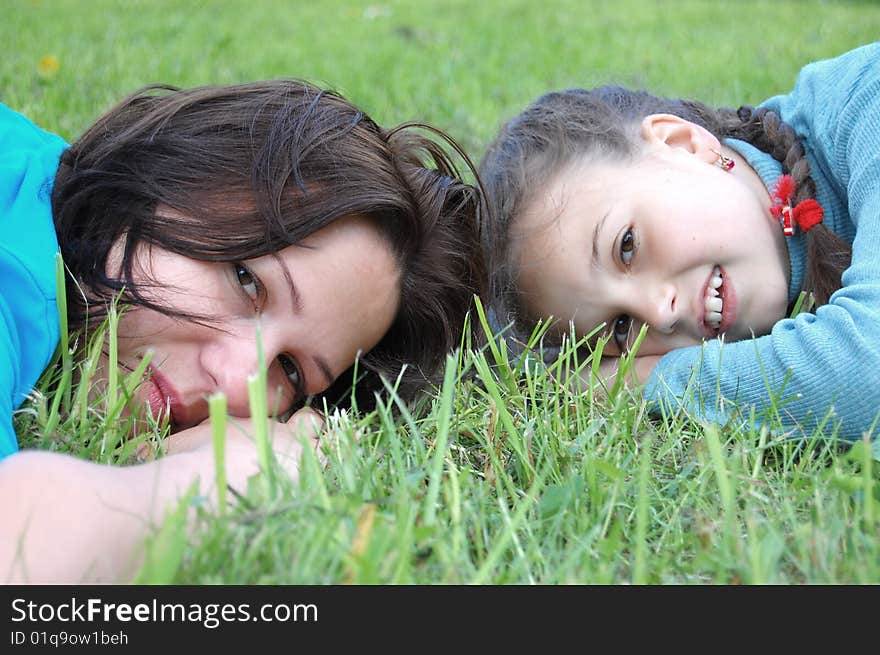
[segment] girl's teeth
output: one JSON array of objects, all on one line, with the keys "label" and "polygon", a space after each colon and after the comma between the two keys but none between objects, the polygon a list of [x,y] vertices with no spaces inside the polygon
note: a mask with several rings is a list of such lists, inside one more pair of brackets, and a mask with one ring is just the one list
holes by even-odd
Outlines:
[{"label": "girl's teeth", "polygon": [[710,280],[705,301],[705,323],[716,329],[720,328],[723,308],[723,300],[720,294],[719,290],[723,283],[720,267],[716,266],[713,270],[712,276]]}]

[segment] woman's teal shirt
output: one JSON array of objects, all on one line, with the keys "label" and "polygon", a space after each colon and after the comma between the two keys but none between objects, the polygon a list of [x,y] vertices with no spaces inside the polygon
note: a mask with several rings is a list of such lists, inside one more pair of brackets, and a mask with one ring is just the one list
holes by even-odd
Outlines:
[{"label": "woman's teal shirt", "polygon": [[50,361],[59,342],[59,321],[55,276],[55,254],[59,249],[52,217],[50,195],[60,155],[67,145],[62,138],[41,129],[24,116],[0,104],[0,459],[19,449],[12,421],[13,411],[20,406]]}]

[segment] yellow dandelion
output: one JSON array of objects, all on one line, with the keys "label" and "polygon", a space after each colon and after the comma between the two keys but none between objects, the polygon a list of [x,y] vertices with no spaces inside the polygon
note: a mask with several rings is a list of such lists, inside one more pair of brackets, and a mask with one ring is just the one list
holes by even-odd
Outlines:
[{"label": "yellow dandelion", "polygon": [[40,58],[37,64],[37,71],[40,76],[45,79],[51,79],[57,74],[60,68],[60,64],[59,60],[55,55],[47,54]]}]

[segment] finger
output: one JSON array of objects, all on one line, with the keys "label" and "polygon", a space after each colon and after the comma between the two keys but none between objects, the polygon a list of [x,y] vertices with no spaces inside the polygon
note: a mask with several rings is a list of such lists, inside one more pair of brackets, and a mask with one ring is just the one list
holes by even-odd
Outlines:
[{"label": "finger", "polygon": [[161,455],[175,454],[199,449],[212,442],[212,435],[209,422],[206,421],[198,425],[165,437],[160,441],[149,438],[142,441],[136,449],[137,456],[140,461],[146,461],[155,459]]},{"label": "finger", "polygon": [[310,408],[304,408],[295,412],[288,420],[286,424],[287,428],[293,435],[306,436],[312,439],[319,440],[324,429],[325,425],[324,417],[316,411]]},{"label": "finger", "polygon": [[303,408],[294,413],[286,423],[287,428],[294,438],[312,447],[322,465],[326,465],[327,458],[321,445],[324,438],[325,421],[323,415],[311,408]]}]

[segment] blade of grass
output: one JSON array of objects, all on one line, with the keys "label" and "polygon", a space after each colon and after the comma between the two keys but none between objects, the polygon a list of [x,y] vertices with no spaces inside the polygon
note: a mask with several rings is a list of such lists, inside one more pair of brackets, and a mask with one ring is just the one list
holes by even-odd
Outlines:
[{"label": "blade of grass", "polygon": [[474,296],[474,300],[479,321],[486,336],[486,341],[497,366],[504,385],[511,388],[515,385],[510,367],[506,357],[506,351],[503,357],[493,331],[489,324],[483,305],[479,297]]},{"label": "blade of grass", "polygon": [[209,396],[208,400],[215,464],[215,480],[217,495],[218,510],[221,517],[226,513],[227,495],[226,450],[227,407],[226,396],[220,391]]},{"label": "blade of grass", "polygon": [[65,275],[65,269],[61,253],[57,252],[55,256],[56,299],[59,313],[60,343],[62,363],[62,374],[61,395],[63,399],[61,407],[64,412],[69,411],[71,406],[71,387],[69,383],[72,374],[73,366],[69,345],[69,333],[68,329]]},{"label": "blade of grass", "polygon": [[266,388],[263,377],[258,373],[247,377],[249,401],[253,430],[253,437],[256,446],[258,463],[263,484],[263,488],[267,498],[271,489],[270,484],[270,462],[271,458],[270,451],[269,428],[266,403]]},{"label": "blade of grass", "polygon": [[247,381],[250,415],[253,428],[253,438],[255,442],[263,489],[267,499],[271,490],[271,447],[269,435],[267,388],[267,376],[260,324],[258,322],[256,332],[257,364],[257,372],[247,377]]},{"label": "blade of grass", "polygon": [[457,376],[456,358],[447,354],[446,367],[437,410],[437,426],[431,470],[429,474],[428,488],[425,500],[425,525],[431,527],[436,523],[437,502],[439,495],[443,465],[446,455],[448,443],[453,400]]},{"label": "blade of grass", "polygon": [[515,451],[520,460],[528,469],[528,473],[531,479],[535,474],[535,470],[522,446],[522,441],[519,437],[518,431],[502,394],[492,374],[484,353],[474,353],[475,366],[485,387],[487,392],[497,408],[498,416],[509,436],[508,442]]},{"label": "blade of grass", "polygon": [[[513,538],[513,534],[525,520],[529,510],[533,509],[537,501],[538,494],[543,487],[544,479],[550,467],[539,472],[530,488],[518,502],[512,518],[505,521],[505,527],[501,534],[493,538],[493,545],[482,564],[472,579],[471,584],[476,585],[485,584],[488,580],[491,573],[495,568]],[[498,502],[502,504],[503,500],[499,497]]]},{"label": "blade of grass", "polygon": [[648,583],[648,554],[647,537],[649,518],[649,476],[652,461],[651,452],[652,440],[648,437],[639,444],[640,449],[638,465],[638,488],[636,514],[635,558],[633,577],[634,584],[644,585]]},{"label": "blade of grass", "polygon": [[[117,405],[118,399],[118,317],[116,302],[110,305],[108,316],[108,333],[109,337],[108,354],[108,368],[107,373],[108,377],[106,395],[106,402],[108,407],[113,407]],[[116,448],[121,435],[117,429],[117,421],[107,421],[102,439],[101,454],[104,455]]]},{"label": "blade of grass", "polygon": [[862,442],[863,447],[863,454],[862,471],[864,486],[864,518],[866,530],[872,533],[874,526],[874,490],[873,488],[875,483],[872,470],[873,466],[873,459],[870,440],[866,434]]}]

